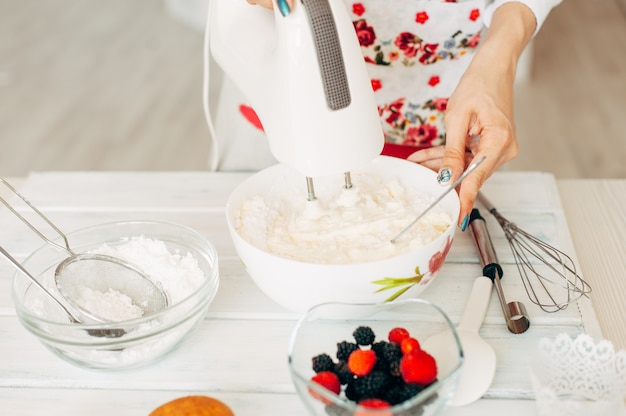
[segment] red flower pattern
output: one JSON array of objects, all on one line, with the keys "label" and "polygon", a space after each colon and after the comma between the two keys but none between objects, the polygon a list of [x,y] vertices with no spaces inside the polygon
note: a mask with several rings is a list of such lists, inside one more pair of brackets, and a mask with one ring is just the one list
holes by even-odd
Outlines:
[{"label": "red flower pattern", "polygon": [[446,98],[436,98],[431,101],[431,105],[438,111],[442,112],[446,111],[447,107],[448,99]]},{"label": "red flower pattern", "polygon": [[[355,30],[364,52],[364,59],[366,63],[375,65],[394,66],[398,65],[411,66],[416,64],[431,65],[443,60],[456,60],[462,58],[470,50],[477,48],[481,39],[480,30],[476,32],[458,31],[451,33],[449,38],[428,43],[428,39],[407,31],[400,33],[394,38],[378,39],[375,27],[368,19],[367,3],[358,1],[351,4]],[[445,131],[442,120],[447,108],[448,98],[433,98],[425,103],[412,103],[409,97],[401,97],[392,102],[379,105],[378,110],[385,127],[385,132],[388,142],[422,147],[442,144],[445,139]],[[414,11],[414,20],[417,24],[424,25],[431,22],[428,10],[417,5]],[[466,9],[468,22],[478,22],[482,17],[480,8]],[[382,75],[380,78],[371,78],[371,86],[374,91],[380,91],[385,85],[385,79]],[[432,75],[426,82],[431,87],[442,86],[442,74]],[[438,0],[456,4],[459,0]]]},{"label": "red flower pattern", "polygon": [[239,109],[240,112],[246,120],[250,123],[256,128],[262,131],[265,131],[260,120],[253,108],[244,104],[240,104]]},{"label": "red flower pattern", "polygon": [[480,41],[481,37],[481,33],[479,32],[475,33],[475,34],[468,38],[465,44],[468,47],[472,48],[476,48],[478,45]]},{"label": "red flower pattern", "polygon": [[407,129],[405,139],[403,143],[405,145],[417,146],[421,146],[429,144],[436,140],[438,136],[438,131],[437,127],[431,124],[425,123],[418,126],[413,126]]},{"label": "red flower pattern", "polygon": [[424,24],[429,18],[428,14],[424,11],[420,11],[422,12],[418,12],[416,15],[415,21],[420,24]]},{"label": "red flower pattern", "polygon": [[437,50],[440,44],[425,44],[420,50],[422,54],[419,59],[419,62],[423,64],[428,64],[436,62],[440,59],[437,54]]},{"label": "red flower pattern", "polygon": [[365,12],[365,8],[362,3],[354,3],[352,7],[352,11],[355,15],[360,16],[362,16]]},{"label": "red flower pattern", "polygon": [[407,57],[415,57],[420,47],[421,39],[415,35],[409,32],[403,32],[395,39],[394,43],[404,54]]},{"label": "red flower pattern", "polygon": [[367,24],[366,20],[361,19],[353,22],[361,47],[366,47],[371,46],[376,41],[376,36],[373,27]]},{"label": "red flower pattern", "polygon": [[404,98],[401,98],[388,105],[383,107],[379,110],[380,115],[382,116],[387,113],[389,114],[385,118],[385,122],[390,125],[400,125],[404,123],[404,118],[402,115],[402,109],[404,105]]},{"label": "red flower pattern", "polygon": [[453,241],[449,235],[447,240],[442,250],[434,254],[429,261],[429,274],[435,274],[443,265],[447,255],[449,252]]},{"label": "red flower pattern", "polygon": [[440,77],[438,76],[433,76],[429,79],[428,84],[433,87],[439,84],[440,82]]}]

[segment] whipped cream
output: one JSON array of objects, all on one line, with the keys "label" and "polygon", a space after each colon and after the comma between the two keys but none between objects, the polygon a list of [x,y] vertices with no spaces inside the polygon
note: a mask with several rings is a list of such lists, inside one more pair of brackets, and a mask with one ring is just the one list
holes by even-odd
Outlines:
[{"label": "whipped cream", "polygon": [[331,264],[343,264],[373,261],[396,256],[426,245],[446,231],[451,224],[451,218],[438,207],[434,208],[409,230],[395,244],[390,241],[434,200],[434,196],[418,194],[414,189],[406,187],[397,179],[385,181],[377,175],[362,174],[354,177],[354,186],[350,189],[344,189],[338,184],[335,190],[327,189],[317,195],[317,201],[308,201],[301,190],[292,188],[273,191],[263,195],[255,195],[245,200],[235,218],[235,228],[246,241],[260,249],[273,254],[305,262]]}]

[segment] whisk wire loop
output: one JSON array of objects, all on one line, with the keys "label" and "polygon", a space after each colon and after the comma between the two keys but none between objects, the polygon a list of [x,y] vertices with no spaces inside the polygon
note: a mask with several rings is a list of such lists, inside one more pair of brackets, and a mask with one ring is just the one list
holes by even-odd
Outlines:
[{"label": "whisk wire loop", "polygon": [[560,250],[522,229],[499,213],[496,209],[480,192],[478,198],[499,223],[509,244],[524,287],[531,301],[545,311],[550,313],[562,310],[583,296],[587,296],[591,291],[591,287],[578,273],[572,258]]}]

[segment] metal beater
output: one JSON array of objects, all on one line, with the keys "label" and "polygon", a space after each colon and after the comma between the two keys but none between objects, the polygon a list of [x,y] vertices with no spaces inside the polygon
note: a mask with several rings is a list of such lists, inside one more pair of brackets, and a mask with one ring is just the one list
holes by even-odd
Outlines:
[{"label": "metal beater", "polygon": [[545,311],[550,313],[565,309],[571,303],[591,292],[591,287],[578,274],[573,260],[563,252],[518,227],[517,225],[503,217],[482,193],[478,193],[478,199],[481,203],[496,219],[500,225],[510,246],[525,289],[531,301]]}]

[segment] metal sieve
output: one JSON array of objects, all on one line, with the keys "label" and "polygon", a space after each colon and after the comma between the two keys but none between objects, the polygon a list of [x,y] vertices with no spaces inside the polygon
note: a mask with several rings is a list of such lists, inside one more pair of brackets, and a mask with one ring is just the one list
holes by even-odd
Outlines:
[{"label": "metal sieve", "polygon": [[57,305],[63,309],[73,323],[106,323],[111,321],[100,316],[81,300],[81,294],[85,289],[105,293],[111,290],[127,296],[131,299],[132,303],[143,311],[143,315],[151,314],[167,308],[168,303],[167,296],[140,268],[122,259],[112,256],[94,253],[76,253],[71,248],[67,236],[46,216],[4,179],[0,177],[0,182],[22,201],[62,238],[63,244],[58,243],[48,237],[30,222],[13,206],[5,198],[0,197],[1,202],[39,237],[48,244],[62,251],[66,252],[69,256],[56,267],[54,279],[56,287],[63,298],[70,306],[57,297],[32,275],[12,256],[0,245],[0,253],[19,269],[23,273]]}]

